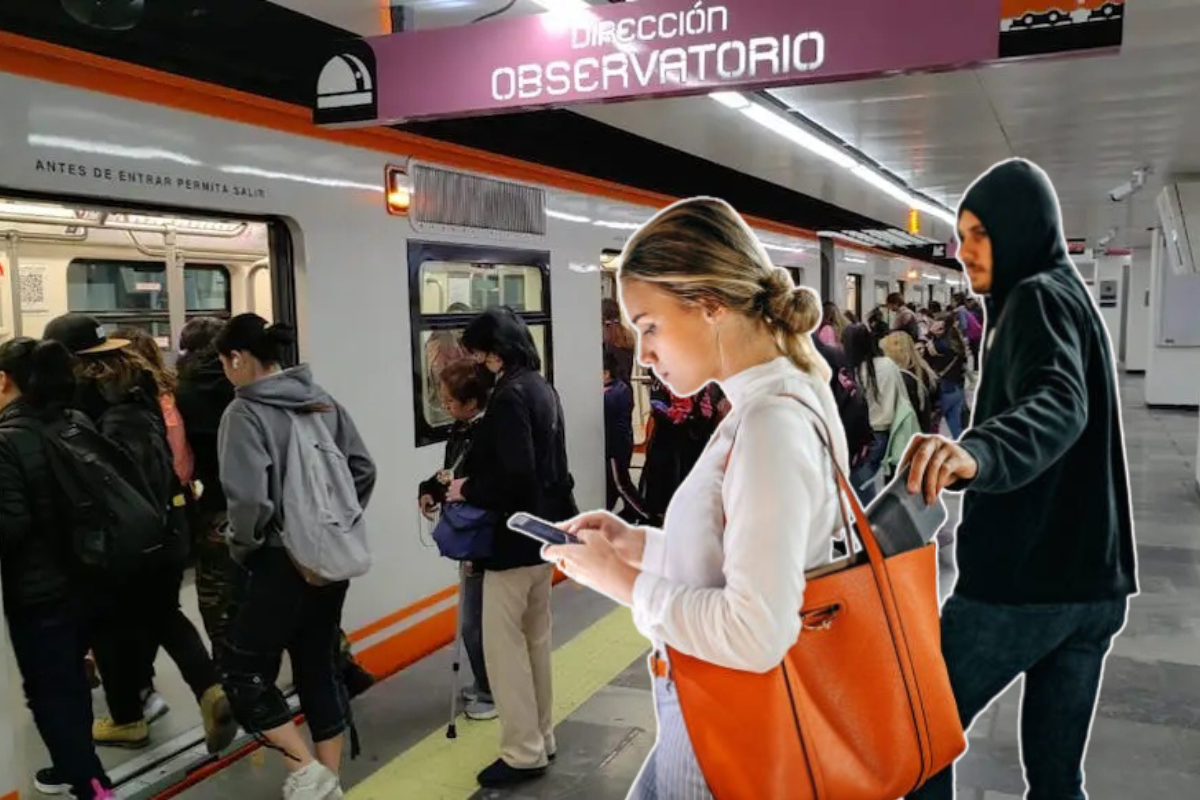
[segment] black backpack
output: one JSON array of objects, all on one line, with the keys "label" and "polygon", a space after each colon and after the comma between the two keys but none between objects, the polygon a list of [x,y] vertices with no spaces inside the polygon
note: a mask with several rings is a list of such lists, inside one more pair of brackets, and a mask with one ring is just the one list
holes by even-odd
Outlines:
[{"label": "black backpack", "polygon": [[841,353],[822,342],[814,334],[811,339],[815,347],[831,368],[832,373],[829,385],[835,400],[845,433],[851,470],[855,469],[867,459],[874,441],[874,432],[871,426],[868,401],[854,372],[846,363]]},{"label": "black backpack", "polygon": [[852,370],[843,365],[832,365],[833,371],[830,386],[837,404],[840,417],[845,431],[849,455],[849,466],[853,470],[866,460],[874,441],[874,432],[871,426],[868,401]]},{"label": "black backpack", "polygon": [[45,452],[53,478],[62,496],[61,521],[68,533],[70,550],[83,571],[109,581],[118,580],[134,575],[148,563],[148,558],[166,547],[167,510],[155,497],[140,469],[115,443],[78,418],[65,416],[38,428],[47,446]]}]

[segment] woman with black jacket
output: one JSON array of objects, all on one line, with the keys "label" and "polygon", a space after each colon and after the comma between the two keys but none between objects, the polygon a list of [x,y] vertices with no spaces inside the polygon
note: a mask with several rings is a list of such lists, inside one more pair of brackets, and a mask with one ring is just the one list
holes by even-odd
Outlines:
[{"label": "woman with black jacket", "polygon": [[[498,377],[466,465],[467,478],[452,481],[446,500],[461,501],[505,515],[523,511],[553,522],[565,521],[578,513],[566,456],[564,415],[558,394],[539,372],[541,359],[526,325],[509,309],[489,309],[469,323],[461,340],[474,357]],[[480,784],[488,788],[514,784],[542,775],[556,751],[553,728],[551,670],[551,593],[553,566],[542,559],[540,544],[508,529],[502,522],[495,532],[493,556],[484,562],[484,656],[501,723],[501,757],[477,776]]]},{"label": "woman with black jacket", "polygon": [[63,529],[57,509],[60,493],[45,453],[47,428],[63,420],[91,427],[81,415],[65,410],[75,394],[70,352],[57,343],[19,339],[0,345],[0,566],[4,608],[15,657],[22,675],[25,697],[54,766],[37,772],[35,786],[42,793],[72,792],[76,798],[104,797],[111,784],[97,756],[92,741],[92,699],[83,660],[88,648],[85,630],[89,600],[87,588],[73,571],[68,532]]},{"label": "woman with black jacket", "polygon": [[93,735],[98,744],[138,749],[149,745],[149,728],[145,713],[143,690],[149,685],[154,655],[160,645],[173,659],[200,706],[208,750],[215,754],[232,743],[238,729],[212,660],[199,633],[181,609],[179,599],[188,548],[184,492],[175,473],[159,398],[160,390],[145,360],[129,349],[129,341],[104,336],[95,318],[70,313],[52,320],[45,328],[45,337],[63,343],[75,356],[76,394],[73,405],[138,465],[157,501],[169,514],[161,552],[148,557],[138,577],[121,585],[104,587],[104,607],[99,611],[93,636],[93,650],[103,678],[110,716],[96,720]]}]

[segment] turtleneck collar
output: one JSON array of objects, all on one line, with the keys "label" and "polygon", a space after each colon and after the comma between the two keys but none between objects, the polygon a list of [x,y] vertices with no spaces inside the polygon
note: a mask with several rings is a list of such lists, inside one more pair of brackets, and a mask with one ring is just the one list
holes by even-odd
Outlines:
[{"label": "turtleneck collar", "polygon": [[787,355],[781,355],[771,360],[745,369],[721,382],[720,386],[732,405],[736,408],[755,394],[755,390],[764,382],[780,377],[796,369]]}]

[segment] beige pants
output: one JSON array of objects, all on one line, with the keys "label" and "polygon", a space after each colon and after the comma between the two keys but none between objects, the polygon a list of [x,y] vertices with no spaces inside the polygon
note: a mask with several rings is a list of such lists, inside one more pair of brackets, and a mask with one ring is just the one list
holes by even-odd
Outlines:
[{"label": "beige pants", "polygon": [[548,756],[556,751],[552,715],[551,614],[550,603],[553,572],[553,564],[485,572],[483,596],[483,640],[486,667],[501,726],[501,758],[513,768],[536,768],[548,765]]}]

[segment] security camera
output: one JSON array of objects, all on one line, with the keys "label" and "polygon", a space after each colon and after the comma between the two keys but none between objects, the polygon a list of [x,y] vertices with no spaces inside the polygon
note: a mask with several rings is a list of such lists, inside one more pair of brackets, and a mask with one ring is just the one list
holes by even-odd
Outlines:
[{"label": "security camera", "polygon": [[1111,201],[1116,202],[1120,202],[1126,199],[1139,190],[1144,186],[1148,175],[1152,174],[1152,167],[1146,166],[1134,170],[1132,174],[1132,179],[1111,190],[1108,195]]},{"label": "security camera", "polygon": [[1134,193],[1135,189],[1132,181],[1129,181],[1113,189],[1108,193],[1109,199],[1113,202],[1120,202],[1127,198]]}]

